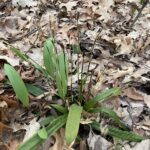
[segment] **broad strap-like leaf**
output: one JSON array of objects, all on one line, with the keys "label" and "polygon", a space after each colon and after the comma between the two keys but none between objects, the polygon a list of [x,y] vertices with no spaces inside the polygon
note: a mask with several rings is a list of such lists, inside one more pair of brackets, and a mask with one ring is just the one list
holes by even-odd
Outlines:
[{"label": "broad strap-like leaf", "polygon": [[54,116],[51,116],[44,118],[42,120],[41,119],[39,123],[40,125],[41,126],[47,126],[51,121],[55,119],[55,117]]},{"label": "broad strap-like leaf", "polygon": [[[51,136],[57,132],[66,122],[67,118],[67,114],[60,116],[52,120],[52,122],[50,122],[50,124],[46,127],[46,131],[48,135],[48,137]],[[38,133],[34,135],[32,136],[34,137],[32,137],[24,143],[17,149],[20,150],[36,150],[35,148],[39,145],[43,143],[45,140],[41,138],[40,137],[38,134]]]},{"label": "broad strap-like leaf", "polygon": [[62,84],[61,80],[61,76],[59,71],[60,70],[56,71],[56,79],[55,77],[56,81],[56,85],[58,90],[58,94],[63,100],[65,96],[64,95]]},{"label": "broad strap-like leaf", "polygon": [[108,108],[100,107],[96,107],[98,108],[94,108],[88,111],[91,113],[102,113],[100,114],[105,115],[113,119],[115,123],[116,122],[117,123],[119,127],[125,130],[129,130],[128,129],[121,121],[118,115],[112,110]]},{"label": "broad strap-like leaf", "polygon": [[119,88],[113,88],[106,90],[101,93],[92,99],[86,102],[84,106],[84,109],[87,111],[91,108],[95,106],[97,103],[98,102],[103,102],[111,97],[120,95],[121,93],[121,89]]},{"label": "broad strap-like leaf", "polygon": [[48,38],[44,44],[44,51],[43,53],[44,65],[46,69],[50,75],[50,76],[54,78],[55,76],[57,62],[55,48],[53,42],[51,38],[49,38],[49,40]]},{"label": "broad strap-like leaf", "polygon": [[41,67],[43,66],[41,66],[37,63],[31,58],[26,54],[22,52],[20,52],[22,51],[14,47],[11,47],[11,50],[18,56],[23,60],[32,64],[32,66],[34,66],[37,70],[41,72],[47,77],[48,75],[47,71],[43,68]]},{"label": "broad strap-like leaf", "polygon": [[73,50],[73,53],[80,54],[81,52],[80,45],[74,44],[72,45],[71,46]]},{"label": "broad strap-like leaf", "polygon": [[107,135],[118,138],[124,140],[126,140],[136,142],[141,142],[139,141],[144,140],[144,137],[141,136],[131,131],[125,131],[115,128],[114,128],[110,126],[108,126],[108,131]]},{"label": "broad strap-like leaf", "polygon": [[[136,142],[141,142],[139,141],[144,140],[144,137],[141,136],[131,131],[124,131],[117,128],[116,128],[109,126],[105,129],[105,132],[106,130],[105,135],[108,135],[112,137],[118,138],[122,140],[124,140]],[[98,122],[94,121],[95,122],[91,123],[91,127],[96,130],[99,131],[101,131],[102,128]]]},{"label": "broad strap-like leaf", "polygon": [[58,112],[63,113],[67,113],[68,111],[68,109],[60,105],[56,104],[52,104],[50,105],[58,111]]},{"label": "broad strap-like leaf", "polygon": [[39,87],[32,84],[26,83],[25,84],[25,85],[29,93],[35,96],[38,96],[43,94],[45,94],[43,93],[47,91]]},{"label": "broad strap-like leaf", "polygon": [[18,49],[14,47],[11,47],[11,50],[18,56],[23,60],[28,62],[29,57],[25,54],[23,53]]},{"label": "broad strap-like leaf", "polygon": [[44,126],[43,128],[38,131],[38,136],[42,139],[47,139],[48,135],[47,131],[46,130]]},{"label": "broad strap-like leaf", "polygon": [[68,61],[66,56],[64,52],[58,54],[55,52],[55,48],[53,42],[53,41],[50,37],[49,40],[48,38],[44,44],[44,51],[43,53],[44,65],[46,69],[52,78],[56,81],[56,85],[58,90],[58,94],[62,99],[66,99],[65,98],[67,91],[68,74]]},{"label": "broad strap-like leaf", "polygon": [[64,53],[60,53],[58,56],[58,66],[56,74],[56,83],[58,90],[58,92],[59,96],[63,98],[64,99],[66,95],[67,91],[68,74],[68,62],[66,57]]},{"label": "broad strap-like leaf", "polygon": [[75,140],[78,133],[80,121],[82,111],[82,107],[75,104],[72,104],[74,105],[70,105],[72,106],[70,107],[68,116],[66,126],[65,135],[67,144],[69,145]]},{"label": "broad strap-like leaf", "polygon": [[10,82],[16,94],[16,95],[26,108],[27,107],[29,106],[29,99],[27,90],[25,85],[19,74],[17,72],[13,67],[7,64],[4,65],[5,74],[7,75]]}]

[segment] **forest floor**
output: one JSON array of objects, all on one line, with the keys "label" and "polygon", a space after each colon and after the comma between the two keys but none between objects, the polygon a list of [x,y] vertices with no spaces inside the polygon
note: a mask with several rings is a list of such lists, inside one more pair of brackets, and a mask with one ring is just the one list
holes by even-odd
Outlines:
[{"label": "forest floor", "polygon": [[[138,134],[146,137],[150,137],[150,4],[148,0],[146,6],[139,0],[0,0],[0,150],[15,150],[18,145],[33,135],[40,128],[35,113],[40,113],[40,118],[44,117],[49,110],[48,106],[51,102],[55,92],[52,86],[46,82],[40,73],[35,70],[30,64],[22,60],[13,53],[10,49],[11,45],[19,49],[42,66],[43,64],[43,45],[46,39],[50,37],[54,37],[56,42],[56,47],[59,52],[62,48],[69,55],[71,50],[69,45],[80,45],[80,49],[85,54],[83,74],[87,72],[89,58],[92,54],[92,61],[89,69],[93,74],[90,94],[94,96],[106,89],[113,87],[122,87],[123,91],[120,97],[113,98],[105,104],[116,112],[119,117],[129,126],[131,130]],[[40,95],[37,96],[30,94],[30,109],[23,108],[20,102],[16,100],[13,90],[6,84],[6,77],[4,71],[4,63],[10,63],[20,74],[23,80],[27,83],[33,83],[45,90],[44,96]],[[115,142],[93,132],[90,132],[86,139],[78,149],[85,149],[86,146],[91,150],[98,150],[96,147],[103,150],[110,149],[114,149]],[[139,143],[124,141],[121,149],[130,150],[150,150],[150,139],[147,138]],[[43,150],[57,150],[60,145],[58,141],[64,138],[56,134],[51,141],[51,148],[44,146]],[[79,55],[73,54],[70,62],[72,62],[71,69],[73,73],[78,58],[79,59],[79,66],[82,66],[83,56]],[[69,79],[68,86],[72,83],[76,83],[78,79],[78,75],[74,72]],[[61,103],[61,99],[57,102]]]}]

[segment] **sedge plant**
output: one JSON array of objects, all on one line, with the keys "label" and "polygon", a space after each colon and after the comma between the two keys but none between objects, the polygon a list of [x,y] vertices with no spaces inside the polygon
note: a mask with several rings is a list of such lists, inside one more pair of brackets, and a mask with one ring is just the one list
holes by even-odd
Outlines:
[{"label": "sedge plant", "polygon": [[[54,41],[52,38],[48,38],[44,44],[43,61],[44,59],[44,68],[39,65],[26,55],[22,53],[17,49],[13,47],[12,50],[14,52],[22,59],[29,62],[47,78],[51,79],[51,80],[55,85],[57,92],[58,96],[65,102],[61,105],[55,104],[50,104],[50,106],[54,108],[58,113],[58,116],[54,118],[55,117],[46,118],[44,121],[40,122],[41,127],[39,131],[28,140],[24,143],[20,145],[19,150],[34,150],[41,144],[49,137],[55,134],[60,128],[65,127],[65,139],[68,146],[72,145],[75,141],[78,135],[81,122],[84,118],[86,113],[94,114],[99,113],[112,119],[115,126],[108,125],[106,126],[105,135],[107,135],[114,138],[114,137],[122,140],[135,141],[137,142],[143,140],[144,138],[136,134],[129,130],[114,111],[108,108],[102,107],[100,104],[106,101],[112,97],[121,95],[121,89],[117,87],[112,88],[102,92],[96,96],[92,98],[84,100],[86,99],[82,94],[84,86],[86,83],[86,76],[85,79],[81,72],[82,81],[78,83],[79,85],[78,97],[73,102],[72,99],[73,95],[69,96],[68,81],[68,59],[65,52],[57,53],[54,45]],[[41,92],[40,90],[35,87],[24,84],[24,83],[19,75],[11,65],[5,64],[4,68],[10,82],[15,92],[17,97],[22,103],[26,107],[30,106],[29,105],[28,91],[32,90],[32,92],[37,90]],[[92,129],[100,131],[102,134],[103,127],[95,117],[95,120],[91,120],[88,124]],[[74,44],[73,46],[79,54],[80,53],[79,46]],[[69,93],[73,94],[73,91]],[[22,90],[20,93],[20,88]]]}]

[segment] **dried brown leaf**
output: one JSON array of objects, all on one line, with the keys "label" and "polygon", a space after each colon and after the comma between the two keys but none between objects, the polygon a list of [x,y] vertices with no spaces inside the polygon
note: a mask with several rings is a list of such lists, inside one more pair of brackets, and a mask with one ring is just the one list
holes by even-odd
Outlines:
[{"label": "dried brown leaf", "polygon": [[138,101],[139,100],[144,101],[144,98],[142,94],[141,96],[141,93],[134,88],[132,87],[130,88],[128,88],[124,90],[124,94],[133,100],[137,100]]}]

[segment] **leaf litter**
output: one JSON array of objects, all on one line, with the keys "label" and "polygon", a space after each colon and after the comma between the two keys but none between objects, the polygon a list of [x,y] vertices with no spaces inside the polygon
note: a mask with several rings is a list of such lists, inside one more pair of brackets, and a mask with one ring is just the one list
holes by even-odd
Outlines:
[{"label": "leaf litter", "polygon": [[[95,95],[101,91],[115,85],[118,86],[124,87],[123,94],[118,100],[115,99],[105,104],[113,109],[132,130],[142,135],[150,135],[149,117],[150,113],[150,85],[149,87],[150,79],[150,39],[149,34],[150,28],[149,24],[150,16],[150,4],[148,3],[135,23],[131,26],[140,9],[142,6],[139,0],[100,0],[102,1],[95,0],[81,1],[69,0],[58,1],[50,0],[31,0],[28,2],[25,0],[13,0],[12,2],[8,0],[2,0],[0,3],[0,71],[0,114],[1,112],[0,122],[2,126],[0,126],[0,131],[7,131],[11,130],[12,139],[6,138],[7,144],[3,141],[1,145],[8,149],[14,149],[10,148],[11,142],[15,146],[19,145],[20,141],[15,139],[14,134],[17,130],[26,129],[26,133],[30,133],[30,126],[32,119],[38,118],[34,122],[38,124],[38,119],[44,117],[48,113],[55,115],[57,114],[54,110],[49,108],[49,103],[53,101],[52,98],[55,94],[54,87],[50,84],[38,73],[30,67],[29,63],[23,62],[17,56],[11,55],[10,45],[18,48],[24,53],[29,55],[33,60],[39,64],[43,64],[42,55],[42,46],[46,39],[51,36],[55,36],[58,51],[62,46],[67,54],[72,49],[67,45],[75,44],[79,44],[85,55],[85,59],[83,72],[87,73],[89,56],[92,52],[92,59],[90,68],[90,72],[93,73],[93,77],[91,89],[91,94]],[[49,92],[49,97],[42,95],[39,99],[45,98],[40,102],[37,96],[30,95],[31,105],[30,111],[21,107],[15,96],[11,92],[9,84],[4,83],[6,79],[3,68],[5,62],[6,62],[16,67],[18,71],[26,82],[35,83]],[[88,147],[93,147],[93,145],[100,145],[100,143],[108,143],[101,146],[106,150],[108,146],[116,143],[100,136],[97,141],[94,138],[95,135],[89,135],[90,140],[94,139],[92,145],[88,142]],[[122,143],[126,149],[139,149],[146,143],[145,150],[148,150],[150,144],[149,140],[145,140],[133,146],[127,143]],[[72,81],[75,88],[78,80],[78,76],[75,69],[74,74],[69,77],[69,86]],[[76,54],[74,54],[71,61],[76,65],[78,59]],[[54,147],[60,147],[57,134],[53,137],[57,138]],[[80,55],[79,68],[81,71],[83,57],[84,56]],[[2,132],[0,132],[0,140],[4,139]],[[16,128],[19,122],[21,128]],[[63,142],[62,137],[60,140],[61,145]],[[73,68],[71,68],[69,72],[73,72]],[[63,103],[60,99],[57,103]],[[88,91],[88,87],[84,88]],[[20,136],[24,136],[24,134],[20,134]],[[87,81],[90,81],[89,76]],[[15,112],[14,115],[10,113]],[[93,48],[93,43],[95,44]]]}]

